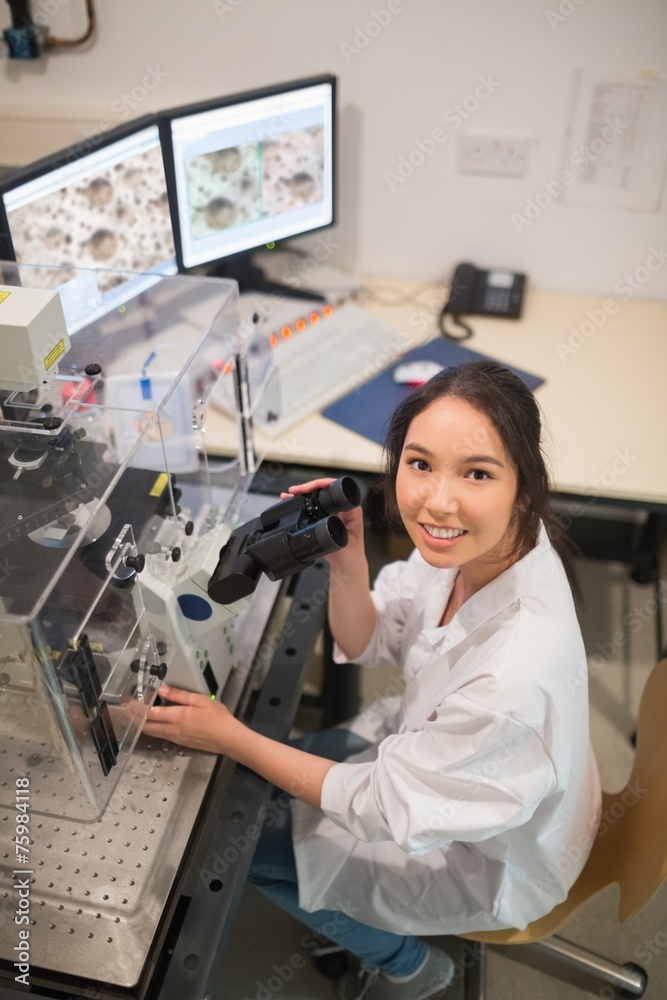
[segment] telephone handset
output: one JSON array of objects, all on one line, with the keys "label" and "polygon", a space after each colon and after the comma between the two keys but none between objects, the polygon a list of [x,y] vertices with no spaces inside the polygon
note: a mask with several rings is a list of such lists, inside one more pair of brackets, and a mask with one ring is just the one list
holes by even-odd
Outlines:
[{"label": "telephone handset", "polygon": [[[441,313],[439,322],[440,330],[444,337],[451,340],[464,340],[471,336],[473,331],[468,325],[460,320],[461,314],[472,314],[510,318],[519,318],[521,311],[526,280],[526,275],[499,269],[482,271],[469,263],[461,263],[456,267],[451,284],[450,296]],[[457,335],[446,329],[444,323],[446,314],[451,315],[453,322],[463,330],[463,334]]]}]

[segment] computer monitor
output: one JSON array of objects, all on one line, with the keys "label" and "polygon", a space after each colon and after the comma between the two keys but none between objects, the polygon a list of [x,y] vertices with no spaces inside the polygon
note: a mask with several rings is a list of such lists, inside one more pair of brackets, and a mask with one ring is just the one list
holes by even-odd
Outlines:
[{"label": "computer monitor", "polygon": [[[124,303],[164,275],[177,274],[177,268],[163,156],[157,116],[147,115],[50,155],[3,178],[0,184],[0,259],[50,267],[50,273],[40,267],[37,279],[42,287],[60,288],[70,333]],[[80,283],[90,280],[90,268],[99,271],[98,287],[92,296]],[[20,272],[22,282],[29,285],[31,278],[29,267]],[[127,272],[126,279],[116,272]]]},{"label": "computer monitor", "polygon": [[335,218],[335,115],[336,77],[325,75],[178,108],[162,113],[163,142],[167,156],[168,183],[173,184],[172,203],[176,211],[173,220],[178,265],[182,271],[210,264],[210,273],[237,279],[241,289],[265,290],[271,286],[251,263],[252,250],[332,225]]}]

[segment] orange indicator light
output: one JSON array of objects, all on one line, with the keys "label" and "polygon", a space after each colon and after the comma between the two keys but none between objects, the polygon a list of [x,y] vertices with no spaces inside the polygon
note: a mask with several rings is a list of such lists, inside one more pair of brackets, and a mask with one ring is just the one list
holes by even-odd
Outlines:
[{"label": "orange indicator light", "polygon": [[303,332],[307,328],[307,324],[305,320],[300,319],[295,322],[295,328],[297,332]]},{"label": "orange indicator light", "polygon": [[325,305],[322,310],[322,314],[323,316],[328,318],[329,317],[333,314],[333,307],[330,305]]},{"label": "orange indicator light", "polygon": [[310,323],[314,325],[315,324],[319,322],[320,318],[319,314],[315,312],[312,312],[309,317]]},{"label": "orange indicator light", "polygon": [[284,326],[281,330],[281,334],[284,339],[289,339],[292,335],[292,330],[290,326]]},{"label": "orange indicator light", "polygon": [[269,342],[271,346],[271,347],[275,347],[278,343],[278,338],[275,334],[271,334],[269,338]]}]

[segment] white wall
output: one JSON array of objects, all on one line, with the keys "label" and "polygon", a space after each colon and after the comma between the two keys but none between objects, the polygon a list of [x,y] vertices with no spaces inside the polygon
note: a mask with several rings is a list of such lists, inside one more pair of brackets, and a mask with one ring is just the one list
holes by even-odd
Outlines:
[{"label": "white wall", "polygon": [[[656,0],[404,0],[97,0],[98,26],[94,39],[81,49],[54,53],[32,64],[3,60],[0,70],[0,163],[22,163],[77,139],[82,126],[111,125],[144,112],[324,72],[336,72],[341,85],[340,218],[334,264],[363,272],[434,280],[445,278],[458,260],[525,270],[536,287],[611,295],[615,282],[642,266],[652,250],[666,243],[667,214],[572,207],[558,199],[520,233],[510,219],[564,167],[564,140],[575,70],[634,76],[643,71],[666,69],[667,5]],[[494,93],[483,101],[460,130],[529,136],[532,144],[528,175],[519,179],[464,176],[455,168],[459,134],[446,123],[447,137],[414,173],[391,191],[385,176],[442,122],[445,112],[474,93],[481,78],[494,80]],[[83,0],[32,0],[33,14],[47,22],[54,35],[75,36],[83,28]],[[667,298],[667,266],[661,265],[641,286],[637,298]],[[0,3],[0,27],[8,23],[8,6]],[[388,21],[381,30],[363,28],[374,19]]]}]

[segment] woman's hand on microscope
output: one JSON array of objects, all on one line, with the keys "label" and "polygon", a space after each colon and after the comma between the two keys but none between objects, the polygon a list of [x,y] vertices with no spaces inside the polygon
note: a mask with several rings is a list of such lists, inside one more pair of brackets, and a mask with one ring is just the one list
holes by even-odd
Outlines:
[{"label": "woman's hand on microscope", "polygon": [[249,767],[268,781],[316,808],[320,807],[323,781],[334,762],[275,741],[253,731],[233,716],[225,706],[205,695],[193,693],[163,685],[159,690],[160,696],[173,704],[165,706],[152,706],[143,732],[149,736],[166,739],[190,748],[224,754]]},{"label": "woman's hand on microscope", "polygon": [[[336,513],[348,531],[348,545],[326,556],[331,568],[328,605],[329,623],[333,637],[346,655],[351,660],[366,649],[374,630],[376,619],[376,612],[370,590],[370,572],[365,552],[363,515],[361,507]],[[281,499],[286,499],[293,495],[329,487],[334,480],[329,477],[290,487],[289,493],[281,493]]]},{"label": "woman's hand on microscope", "polygon": [[143,731],[148,736],[166,739],[189,748],[217,753],[226,753],[234,729],[242,725],[222,703],[212,700],[209,696],[163,685],[159,689],[159,696],[173,704],[153,706],[149,711]]},{"label": "woman's hand on microscope", "polygon": [[[345,548],[325,556],[334,570],[341,570],[360,561],[365,563],[364,529],[362,507],[356,507],[351,510],[336,512],[336,516],[342,521],[348,531],[348,543]],[[280,494],[281,500],[289,499],[292,495],[312,493],[316,489],[325,489],[335,482],[334,478],[322,478],[289,487],[289,492]]]}]

